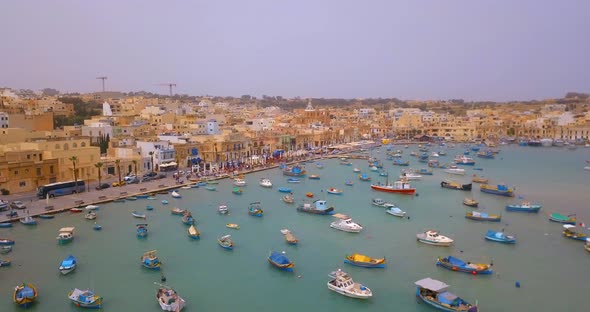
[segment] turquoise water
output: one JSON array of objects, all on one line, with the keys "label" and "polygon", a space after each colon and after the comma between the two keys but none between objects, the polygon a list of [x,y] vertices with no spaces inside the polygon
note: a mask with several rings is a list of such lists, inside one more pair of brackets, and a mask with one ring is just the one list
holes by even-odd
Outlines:
[{"label": "turquoise water", "polygon": [[[231,181],[221,181],[216,192],[201,189],[181,190],[181,200],[158,194],[158,201],[139,200],[131,202],[100,205],[97,222],[104,227],[100,233],[92,230],[92,221],[83,220],[83,214],[62,214],[51,220],[41,220],[37,227],[25,227],[19,224],[10,229],[0,229],[0,236],[17,240],[13,253],[0,256],[14,261],[12,267],[0,268],[0,306],[3,311],[18,311],[11,299],[13,287],[23,281],[34,283],[41,292],[33,311],[78,311],[69,301],[66,294],[73,288],[91,288],[104,297],[104,309],[111,311],[161,311],[154,297],[161,274],[141,268],[138,258],[147,250],[158,249],[167,281],[188,303],[185,311],[285,311],[355,309],[370,311],[433,311],[415,300],[413,282],[430,276],[451,285],[449,290],[472,302],[477,301],[483,311],[515,311],[533,308],[537,311],[573,311],[588,310],[590,299],[586,294],[590,254],[583,249],[583,243],[562,238],[560,225],[547,221],[549,212],[577,213],[578,219],[590,225],[588,182],[590,172],[582,170],[585,159],[590,159],[590,150],[579,149],[575,151],[553,148],[502,147],[502,152],[494,160],[478,159],[475,167],[483,167],[484,171],[472,171],[468,166],[465,178],[447,175],[440,170],[412,184],[418,188],[418,197],[372,192],[368,182],[359,181],[351,169],[358,167],[373,177],[373,181],[385,180],[369,170],[365,160],[353,160],[354,166],[340,166],[337,160],[323,161],[325,169],[316,169],[315,164],[307,164],[308,173],[321,174],[321,180],[304,180],[299,184],[288,184],[278,169],[247,175],[243,196],[231,194]],[[481,174],[495,181],[517,186],[517,193],[534,202],[543,203],[540,214],[506,213],[504,205],[518,200],[480,193],[476,183],[471,193],[439,188],[443,178],[468,180],[471,173]],[[346,233],[329,228],[332,217],[303,214],[281,201],[280,185],[293,188],[296,200],[301,203],[307,192],[313,192],[365,227],[360,234]],[[356,280],[373,289],[374,297],[366,302],[341,296],[327,289],[328,273],[341,267]],[[488,263],[493,258],[495,274],[491,276],[477,276],[449,271],[435,266],[437,256],[454,255],[470,261]],[[482,223],[464,219],[464,213],[470,209],[460,204],[466,195],[479,199],[482,212],[503,214],[501,223]],[[387,258],[387,269],[365,269],[342,264],[344,256],[354,252]],[[436,229],[455,240],[455,245],[449,248],[429,246],[416,242],[415,234],[428,229]],[[190,240],[179,216],[170,215],[170,209],[176,206],[192,210],[202,240]],[[266,258],[271,250],[285,251],[295,264],[295,273],[281,272],[268,264]],[[503,229],[517,235],[518,243],[513,246],[488,242],[482,238],[487,229]],[[370,205],[372,197],[379,197],[398,204],[412,219],[406,220],[387,215],[382,209]],[[146,239],[137,239],[135,224],[144,222],[130,216],[133,210],[144,211],[148,215],[149,235]],[[79,265],[75,272],[63,277],[58,271],[59,264],[69,253],[77,256]],[[74,243],[58,246],[55,237],[63,226],[76,226]],[[265,213],[263,218],[250,217],[246,212],[248,203],[261,200]],[[229,252],[218,246],[216,238],[224,234],[233,234],[235,249]],[[288,246],[280,232],[282,228],[289,228],[300,241],[298,246]],[[273,190],[257,186],[261,177],[269,177],[274,185]],[[219,215],[216,210],[220,202],[228,202],[230,215]],[[345,189],[343,195],[329,195],[319,190],[334,187]],[[401,168],[383,160],[391,177],[398,175]],[[408,154],[411,150],[404,150],[404,158],[411,160],[413,168],[426,167]],[[449,161],[464,149],[458,149],[441,158],[441,162]],[[225,223],[239,223],[241,230],[226,229]],[[345,179],[353,179],[355,186],[344,186]],[[385,148],[372,154],[384,158]],[[147,204],[156,207],[152,212],[144,210]],[[160,200],[166,198],[170,205],[161,205]],[[522,288],[515,288],[515,281],[521,281]]]}]

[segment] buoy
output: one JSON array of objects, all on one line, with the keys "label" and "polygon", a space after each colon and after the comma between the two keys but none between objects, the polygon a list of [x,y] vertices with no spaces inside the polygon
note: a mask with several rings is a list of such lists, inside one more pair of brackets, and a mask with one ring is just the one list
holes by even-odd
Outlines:
[{"label": "buoy", "polygon": [[472,271],[472,275],[476,275],[478,273],[475,271],[476,270]]},{"label": "buoy", "polygon": [[515,284],[516,288],[520,288],[521,285],[519,281],[516,281]]},{"label": "buoy", "polygon": [[419,193],[416,193],[415,196],[419,196]]}]

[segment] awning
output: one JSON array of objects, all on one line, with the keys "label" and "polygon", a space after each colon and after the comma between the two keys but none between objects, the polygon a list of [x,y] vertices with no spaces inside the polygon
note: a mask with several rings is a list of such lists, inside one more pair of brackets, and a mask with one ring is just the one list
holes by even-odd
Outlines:
[{"label": "awning", "polygon": [[436,292],[440,292],[450,286],[440,281],[432,279],[433,278],[425,278],[423,279],[415,282],[415,285]]},{"label": "awning", "polygon": [[168,163],[160,165],[160,167],[166,167],[177,166],[177,163],[175,162],[172,162]]}]

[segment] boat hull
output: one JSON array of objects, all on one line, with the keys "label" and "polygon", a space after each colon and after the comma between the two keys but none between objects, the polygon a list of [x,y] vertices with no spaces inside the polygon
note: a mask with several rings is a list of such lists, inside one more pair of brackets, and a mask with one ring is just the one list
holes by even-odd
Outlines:
[{"label": "boat hull", "polygon": [[348,297],[358,299],[367,299],[371,297],[371,296],[364,295],[353,293],[337,287],[329,283],[327,284],[329,289],[335,292]]},{"label": "boat hull", "polygon": [[321,210],[313,208],[307,209],[303,207],[298,207],[297,210],[298,211],[312,214],[325,215],[332,215],[334,212],[334,208],[332,207],[330,207],[324,210]]},{"label": "boat hull", "polygon": [[407,189],[396,189],[384,187],[376,185],[371,185],[371,187],[373,190],[390,193],[404,194],[411,195],[415,193],[416,191],[417,190],[413,188]]},{"label": "boat hull", "polygon": [[516,205],[507,205],[506,208],[507,211],[522,212],[534,213],[538,213],[541,208],[541,206],[539,205],[533,205],[530,207],[523,207]]},{"label": "boat hull", "polygon": [[495,222],[499,222],[501,221],[501,217],[481,217],[467,216],[466,214],[465,218],[476,221],[482,221]]},{"label": "boat hull", "polygon": [[516,240],[514,239],[505,239],[488,236],[486,234],[485,239],[505,244],[515,244]]},{"label": "boat hull", "polygon": [[577,221],[575,218],[566,219],[556,218],[550,215],[549,220],[552,222],[575,225]]},{"label": "boat hull", "polygon": [[448,247],[452,245],[454,243],[452,242],[441,242],[433,241],[426,239],[417,238],[418,241],[422,243],[435,246]]},{"label": "boat hull", "polygon": [[501,191],[492,189],[480,188],[480,192],[496,195],[510,197],[514,197],[514,193],[511,191]]},{"label": "boat hull", "polygon": [[472,187],[472,185],[471,183],[467,184],[457,184],[449,183],[445,181],[442,181],[440,185],[444,188],[458,190],[467,191],[471,191]]},{"label": "boat hull", "polygon": [[355,266],[367,268],[385,268],[386,264],[384,263],[374,264],[370,263],[358,262],[346,259],[345,258],[344,263],[349,264]]},{"label": "boat hull", "polygon": [[336,226],[332,224],[330,224],[330,227],[341,231],[352,233],[358,233],[363,229],[351,228],[347,228]]},{"label": "boat hull", "polygon": [[432,307],[433,307],[441,311],[451,311],[449,312],[457,311],[476,312],[478,311],[476,307],[474,307],[468,310],[461,310],[445,305],[443,305],[433,300],[428,299],[420,294],[418,292],[417,297],[419,298],[424,302]]},{"label": "boat hull", "polygon": [[488,275],[493,273],[493,271],[487,269],[483,270],[479,270],[472,268],[460,266],[453,265],[447,262],[441,261],[437,261],[436,265],[447,269],[452,271],[466,273],[474,275],[480,274],[484,275]]}]

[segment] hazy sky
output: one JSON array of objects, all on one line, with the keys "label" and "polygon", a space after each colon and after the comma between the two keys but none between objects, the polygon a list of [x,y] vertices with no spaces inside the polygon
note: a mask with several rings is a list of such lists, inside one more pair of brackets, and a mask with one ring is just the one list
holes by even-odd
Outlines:
[{"label": "hazy sky", "polygon": [[176,92],[194,95],[272,95],[314,97],[396,97],[404,99],[439,99],[458,98],[488,100],[533,99],[562,96],[568,91],[590,92],[590,1],[550,0],[416,0],[399,1],[343,0],[275,0],[141,1],[118,0],[84,1],[0,1],[0,86],[37,89],[52,87],[62,91],[83,92],[100,91],[101,85],[96,76],[108,75],[107,90],[126,91],[144,90],[166,94],[168,88],[157,83],[174,82],[178,84]]}]

